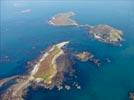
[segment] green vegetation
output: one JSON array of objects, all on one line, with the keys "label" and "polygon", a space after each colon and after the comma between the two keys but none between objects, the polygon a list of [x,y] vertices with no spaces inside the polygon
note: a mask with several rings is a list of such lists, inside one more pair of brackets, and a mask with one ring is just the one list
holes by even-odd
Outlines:
[{"label": "green vegetation", "polygon": [[89,32],[92,34],[93,34],[94,37],[98,40],[100,40],[104,42],[111,43],[117,43],[123,40],[122,38],[122,34],[124,34],[119,30],[114,28],[108,25],[98,25],[96,26],[91,28]]},{"label": "green vegetation", "polygon": [[61,50],[61,49],[56,46],[55,46],[53,50],[49,52],[49,54],[40,64],[39,68],[37,72],[34,76],[36,78],[41,78],[45,81],[43,82],[49,83],[51,81],[52,77],[55,73],[56,71],[55,66],[56,68],[56,65],[52,63],[52,61],[55,55],[59,53]]}]

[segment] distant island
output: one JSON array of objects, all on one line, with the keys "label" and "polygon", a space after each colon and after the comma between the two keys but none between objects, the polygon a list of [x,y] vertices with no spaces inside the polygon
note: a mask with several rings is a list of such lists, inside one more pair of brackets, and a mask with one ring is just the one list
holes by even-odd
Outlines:
[{"label": "distant island", "polygon": [[87,61],[91,58],[93,58],[93,55],[91,53],[87,52],[82,52],[78,53],[75,55],[77,59],[79,59],[81,61]]},{"label": "distant island", "polygon": [[55,15],[55,16],[50,19],[48,23],[51,25],[56,26],[75,26],[82,27],[88,29],[88,31],[89,35],[93,36],[96,40],[106,43],[113,44],[120,44],[121,41],[123,41],[122,35],[123,37],[123,33],[122,31],[115,28],[111,26],[105,24],[101,24],[93,26],[88,24],[83,25],[79,24],[74,20],[69,17],[76,15],[75,14],[75,13],[71,11],[69,12],[59,13]]},{"label": "distant island", "polygon": [[106,43],[115,44],[119,43],[124,39],[122,38],[123,32],[122,31],[114,28],[108,25],[99,24],[101,25],[97,25],[95,26],[89,27],[89,32],[92,36],[93,35],[94,38],[98,40]]},{"label": "distant island", "polygon": [[75,15],[75,13],[73,12],[64,12],[66,13],[61,13],[57,14],[50,19],[48,23],[51,25],[56,26],[76,26],[79,24],[74,20],[69,17],[71,17]]}]

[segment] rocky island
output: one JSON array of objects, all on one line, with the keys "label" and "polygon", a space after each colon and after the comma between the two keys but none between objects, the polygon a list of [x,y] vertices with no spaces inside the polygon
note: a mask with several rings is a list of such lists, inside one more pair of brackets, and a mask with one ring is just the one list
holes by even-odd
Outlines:
[{"label": "rocky island", "polygon": [[89,33],[96,39],[103,42],[112,44],[116,44],[120,43],[123,39],[122,37],[123,33],[122,31],[114,28],[108,25],[99,24],[101,25],[97,25],[95,26],[89,27]]},{"label": "rocky island", "polygon": [[66,13],[61,13],[57,14],[50,19],[48,23],[51,25],[56,26],[76,26],[79,24],[74,20],[69,17],[71,17],[75,15],[75,13],[73,12],[64,12]]},{"label": "rocky island", "polygon": [[123,37],[123,33],[122,31],[111,26],[105,24],[101,24],[94,26],[87,24],[82,25],[77,23],[76,21],[70,18],[71,17],[75,15],[75,13],[71,11],[69,12],[59,13],[53,17],[48,21],[49,24],[55,26],[75,26],[82,27],[88,29],[88,33],[92,36],[99,41],[100,41],[111,44],[120,44],[121,41],[123,41],[122,35]]},{"label": "rocky island", "polygon": [[91,53],[87,52],[82,52],[78,53],[75,55],[77,59],[79,59],[81,61],[87,61],[92,58],[93,58],[93,55]]},{"label": "rocky island", "polygon": [[89,52],[81,52],[76,54],[75,53],[76,58],[81,61],[83,62],[88,61],[89,61],[98,66],[100,66],[100,64],[101,64],[99,59],[95,58],[93,54]]},{"label": "rocky island", "polygon": [[[64,81],[64,75],[67,74],[71,73],[72,69],[71,64],[66,53],[64,52],[63,47],[69,43],[69,41],[65,41],[67,42],[64,42],[54,45],[38,59],[36,64],[33,67],[33,68],[29,74],[24,76],[19,76],[6,79],[6,81],[16,78],[18,78],[14,81],[16,81],[16,83],[12,85],[11,85],[9,89],[4,91],[0,96],[1,99],[2,97],[2,100],[23,100],[23,95],[24,97],[27,91],[27,89],[29,86],[33,86],[37,87],[40,86],[44,87],[48,89],[52,89],[53,87],[62,88],[62,86],[61,86]],[[2,86],[3,82],[2,79],[0,82]]]}]

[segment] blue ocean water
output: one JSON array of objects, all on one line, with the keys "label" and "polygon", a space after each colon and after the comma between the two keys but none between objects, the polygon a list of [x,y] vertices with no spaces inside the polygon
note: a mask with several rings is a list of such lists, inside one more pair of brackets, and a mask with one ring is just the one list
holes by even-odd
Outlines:
[{"label": "blue ocean water", "polygon": [[[134,28],[134,2],[131,0],[108,1],[104,0],[93,0],[89,1],[37,1],[1,1],[1,28],[0,37],[1,43],[0,54],[1,58],[7,56],[11,61],[0,63],[0,79],[8,77],[15,75],[21,75],[25,73],[27,69],[27,62],[35,59],[41,54],[40,52],[47,48],[50,45],[57,43],[68,40],[72,42],[67,46],[71,52],[80,51],[87,51],[91,52],[99,58],[103,60],[108,57],[111,61],[111,63],[103,63],[100,68],[96,68],[92,63],[88,62],[84,63],[78,62],[75,63],[74,67],[77,73],[78,79],[81,86],[81,90],[72,89],[68,91],[66,90],[58,91],[55,89],[51,91],[45,90],[44,89],[30,90],[26,99],[29,100],[77,100],[128,100],[128,91],[134,91]],[[126,40],[123,42],[121,47],[113,46],[99,42],[95,40],[90,37],[85,29],[76,27],[57,27],[49,26],[47,22],[51,17],[57,13],[68,11],[72,11],[77,14],[73,18],[82,24],[98,25],[99,24],[107,24],[112,26],[123,31],[124,33],[123,38]],[[32,11],[25,13],[21,12],[29,8]]]}]

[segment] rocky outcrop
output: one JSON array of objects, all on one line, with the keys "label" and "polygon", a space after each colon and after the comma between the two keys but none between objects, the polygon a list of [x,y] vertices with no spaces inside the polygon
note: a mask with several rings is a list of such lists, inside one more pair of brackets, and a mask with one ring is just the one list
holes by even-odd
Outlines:
[{"label": "rocky outcrop", "polygon": [[89,52],[81,52],[76,54],[75,53],[75,57],[79,60],[85,62],[85,61],[89,61],[98,66],[100,66],[100,64],[101,64],[99,59],[95,58],[93,54]]}]

